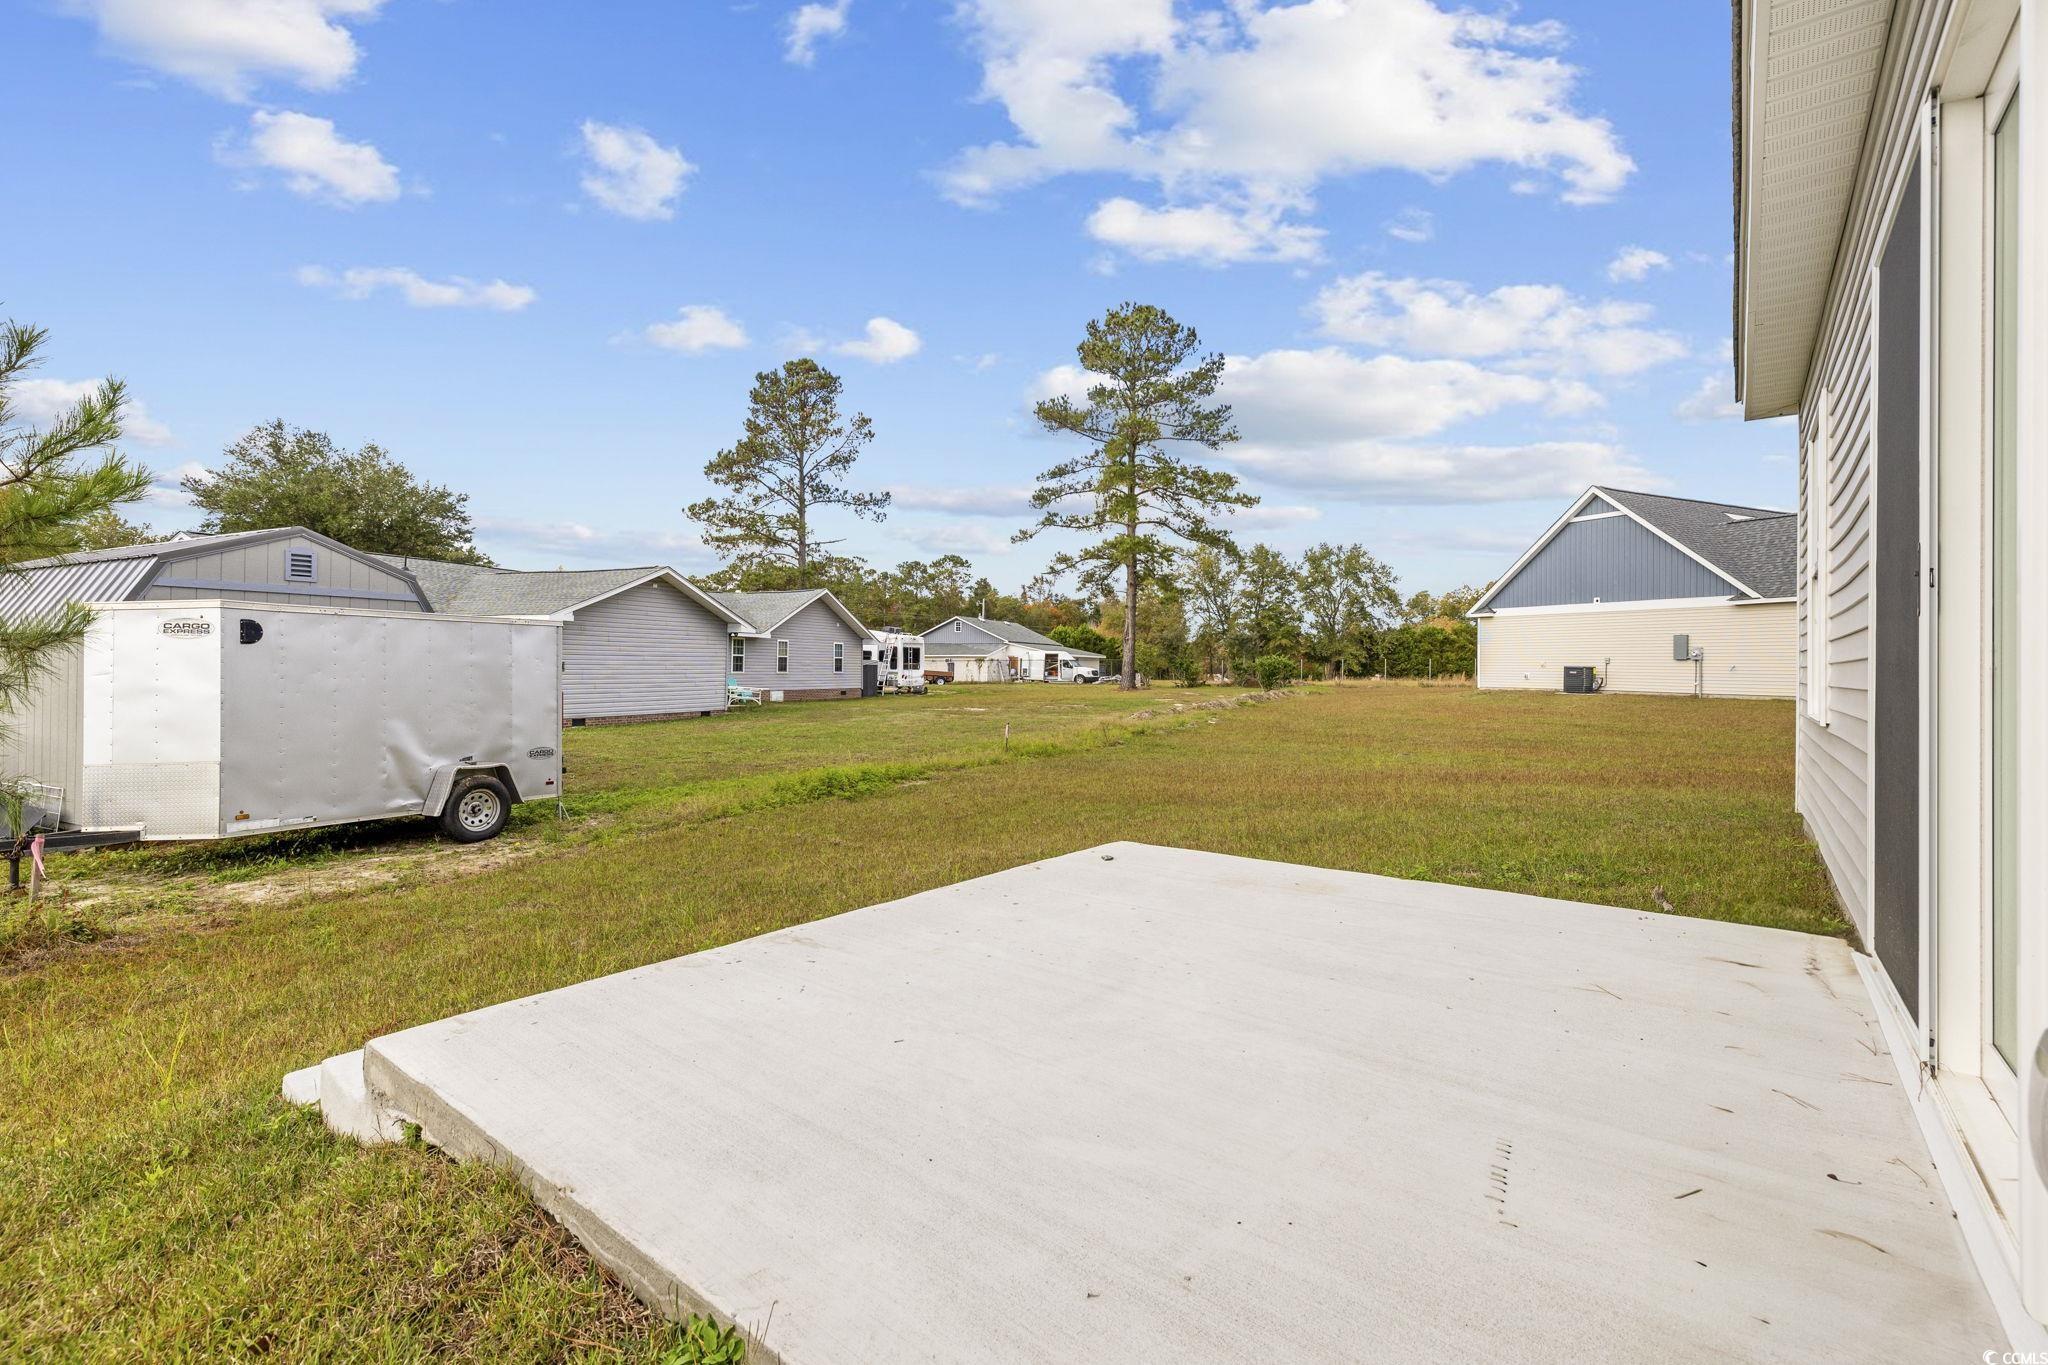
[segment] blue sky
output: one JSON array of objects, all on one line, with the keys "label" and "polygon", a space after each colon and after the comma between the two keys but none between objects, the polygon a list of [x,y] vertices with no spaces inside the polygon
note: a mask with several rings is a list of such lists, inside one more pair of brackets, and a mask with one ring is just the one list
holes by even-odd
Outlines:
[{"label": "blue sky", "polygon": [[1068,385],[1081,324],[1124,298],[1164,305],[1224,353],[1243,440],[1219,458],[1265,500],[1236,530],[1293,552],[1317,540],[1360,541],[1393,564],[1409,589],[1488,579],[1592,480],[1781,507],[1793,498],[1792,430],[1730,418],[1727,14],[1715,6],[1552,0],[1459,10],[1432,1],[838,0],[828,4],[615,3],[573,6],[454,0],[29,0],[0,9],[13,210],[0,225],[0,309],[55,333],[30,411],[102,373],[124,376],[138,400],[129,449],[167,478],[144,515],[166,529],[194,521],[167,484],[273,416],[387,449],[423,475],[469,493],[489,552],[521,568],[655,562],[709,568],[679,508],[704,494],[703,461],[736,436],[752,374],[799,352],[819,355],[878,429],[857,481],[898,495],[886,524],[842,523],[848,550],[881,564],[957,550],[1006,587],[1038,573],[1055,545],[1009,546],[1031,478],[1063,450],[1028,421],[1031,397]]}]

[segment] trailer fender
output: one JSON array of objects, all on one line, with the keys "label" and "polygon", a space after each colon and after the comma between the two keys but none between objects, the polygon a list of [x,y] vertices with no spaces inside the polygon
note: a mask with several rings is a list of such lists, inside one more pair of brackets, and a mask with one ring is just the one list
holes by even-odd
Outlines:
[{"label": "trailer fender", "polygon": [[425,817],[436,817],[441,813],[456,782],[462,777],[472,773],[485,773],[496,777],[511,794],[512,802],[516,805],[525,799],[520,793],[508,767],[502,764],[479,763],[472,760],[444,765],[434,771],[421,812]]}]

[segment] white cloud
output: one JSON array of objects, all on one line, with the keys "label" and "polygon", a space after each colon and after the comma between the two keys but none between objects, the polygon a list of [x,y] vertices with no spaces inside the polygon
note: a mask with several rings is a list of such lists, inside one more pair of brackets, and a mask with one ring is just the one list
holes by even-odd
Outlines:
[{"label": "white cloud", "polygon": [[241,143],[222,143],[218,156],[227,165],[279,171],[291,192],[342,207],[395,200],[401,191],[398,172],[370,142],[350,142],[339,135],[333,121],[296,112],[256,110],[251,116],[248,137]]},{"label": "white cloud", "polygon": [[1509,285],[1481,294],[1463,282],[1392,277],[1371,272],[1336,280],[1317,295],[1312,305],[1322,334],[1338,340],[1393,346],[1430,355],[1499,360],[1516,365],[1617,376],[1635,373],[1686,355],[1686,345],[1677,335],[1645,326],[1654,313],[1650,306],[1636,302],[1583,300],[1556,285]]},{"label": "white cloud", "polygon": [[1654,272],[1671,269],[1671,260],[1665,253],[1644,247],[1631,245],[1623,248],[1610,262],[1606,268],[1607,279],[1616,282],[1641,282]]},{"label": "white cloud", "polygon": [[[79,402],[97,392],[102,380],[64,380],[45,377],[33,377],[14,381],[8,392],[9,404],[15,416],[30,426],[45,429],[72,410]],[[150,416],[141,400],[130,395],[120,411],[124,440],[145,446],[170,445],[174,439],[167,426]]]},{"label": "white cloud", "polygon": [[[1613,443],[1585,440],[1540,441],[1503,445],[1438,439],[1460,424],[1519,409],[1558,415],[1578,412],[1599,396],[1572,378],[1487,368],[1461,359],[1417,359],[1391,354],[1361,357],[1338,347],[1287,349],[1227,358],[1220,396],[1231,403],[1243,440],[1223,447],[1218,457],[1267,481],[1346,498],[1371,498],[1411,504],[1510,500],[1575,493],[1590,482],[1632,480],[1637,487],[1659,483]],[[1065,394],[1079,399],[1092,377],[1071,363],[1042,371],[1030,391],[1033,400]]]},{"label": "white cloud", "polygon": [[1411,206],[1403,209],[1383,226],[1388,235],[1398,240],[1411,243],[1423,243],[1433,239],[1435,226],[1433,214],[1427,210]]},{"label": "white cloud", "polygon": [[1356,440],[1307,448],[1245,443],[1228,448],[1230,460],[1265,480],[1313,490],[1334,497],[1369,499],[1409,505],[1503,501],[1571,496],[1590,483],[1624,483],[1637,488],[1660,488],[1664,483],[1615,445],[1596,442],[1557,441],[1507,445],[1441,443],[1417,444]]},{"label": "white cloud", "polygon": [[1576,70],[1554,55],[1565,31],[1554,23],[1521,24],[1440,8],[1430,0],[1236,0],[1226,7],[1177,9],[1171,0],[961,0],[959,11],[983,65],[982,97],[1003,106],[1017,136],[963,151],[941,177],[946,193],[962,203],[984,203],[1008,190],[1069,173],[1118,173],[1157,185],[1171,206],[1215,203],[1281,215],[1304,210],[1322,180],[1383,169],[1403,169],[1436,179],[1491,162],[1517,167],[1533,185],[1539,176],[1571,203],[1611,198],[1634,170],[1610,124],[1574,108]]},{"label": "white cloud", "polygon": [[690,354],[697,354],[716,349],[734,349],[748,345],[748,338],[743,326],[717,306],[700,304],[682,306],[676,320],[653,324],[643,330],[644,339],[655,346]]},{"label": "white cloud", "polygon": [[1434,435],[1458,423],[1486,416],[1512,406],[1544,407],[1554,402],[1554,384],[1540,376],[1491,370],[1461,360],[1417,360],[1391,354],[1362,358],[1332,346],[1312,351],[1287,349],[1227,358],[1221,396],[1232,404],[1240,431],[1261,442],[1306,445],[1364,437],[1408,439]]},{"label": "white cloud", "polygon": [[382,289],[396,292],[412,308],[479,308],[504,312],[519,312],[535,301],[537,293],[531,286],[511,284],[501,279],[480,282],[456,275],[437,282],[405,267],[351,267],[338,272],[308,264],[294,273],[301,285],[332,290],[345,299],[364,300]]},{"label": "white cloud", "polygon": [[561,564],[604,567],[638,564],[704,569],[717,561],[699,539],[688,532],[601,528],[573,521],[542,521],[482,516],[476,519],[479,542],[501,563],[533,568],[551,568]]},{"label": "white cloud", "polygon": [[695,166],[683,157],[678,148],[662,145],[642,129],[586,120],[579,126],[587,168],[580,184],[585,193],[606,210],[637,220],[666,220],[674,217],[674,203]]},{"label": "white cloud", "polygon": [[937,522],[923,525],[908,523],[899,528],[899,533],[913,544],[929,553],[938,554],[950,553],[971,556],[1002,555],[1011,553],[1014,549],[1010,531],[970,522]]},{"label": "white cloud", "polygon": [[971,486],[949,487],[907,486],[892,489],[892,508],[909,511],[934,511],[960,515],[1000,517],[1017,517],[1029,515],[1032,490],[1026,486]]},{"label": "white cloud", "polygon": [[847,29],[847,14],[851,0],[834,0],[834,3],[806,3],[790,14],[786,30],[785,61],[808,68],[814,63],[818,46],[821,42],[843,36]]},{"label": "white cloud", "polygon": [[353,75],[360,53],[344,22],[372,19],[384,0],[72,0],[67,7],[92,19],[106,47],[123,57],[190,82],[225,99],[244,100],[266,78],[286,79],[306,89],[331,90]]},{"label": "white cloud", "polygon": [[1673,414],[1683,421],[1699,423],[1726,420],[1740,420],[1743,415],[1742,405],[1734,400],[1734,383],[1732,373],[1704,376],[1696,388],[1675,407]]},{"label": "white cloud", "polygon": [[1230,524],[1240,529],[1282,529],[1315,523],[1322,519],[1323,511],[1316,506],[1281,504],[1263,501],[1256,506],[1232,510],[1229,517]]},{"label": "white cloud", "polygon": [[1277,210],[1255,207],[1237,211],[1217,203],[1152,209],[1123,196],[1101,202],[1085,223],[1093,238],[1147,261],[1188,260],[1210,266],[1249,261],[1310,261],[1320,258],[1323,230],[1281,221]]},{"label": "white cloud", "polygon": [[192,495],[183,488],[182,480],[187,477],[207,478],[211,471],[198,461],[188,461],[168,470],[152,470],[150,488],[144,494],[140,501],[146,506],[167,511],[187,509],[194,505]]},{"label": "white cloud", "polygon": [[916,354],[921,348],[922,340],[915,331],[885,316],[868,319],[862,339],[840,342],[831,348],[837,353],[877,364],[895,363]]}]

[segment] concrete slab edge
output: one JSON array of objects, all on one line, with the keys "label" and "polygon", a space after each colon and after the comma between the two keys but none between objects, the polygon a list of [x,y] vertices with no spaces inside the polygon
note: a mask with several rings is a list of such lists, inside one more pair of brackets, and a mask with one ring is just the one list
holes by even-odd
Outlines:
[{"label": "concrete slab edge", "polygon": [[563,1225],[588,1253],[654,1310],[679,1321],[697,1314],[738,1329],[747,1344],[749,1365],[790,1365],[761,1335],[773,1322],[754,1326],[738,1320],[649,1259],[572,1194],[487,1137],[477,1123],[380,1053],[372,1042],[363,1049],[363,1071],[372,1102],[382,1109],[406,1113],[419,1126],[422,1139],[456,1159],[485,1161],[511,1173],[542,1208]]},{"label": "concrete slab edge", "polygon": [[1968,1174],[1971,1159],[1959,1146],[1936,1097],[1928,1089],[1909,1035],[1885,997],[1889,987],[1878,982],[1873,958],[1861,952],[1850,953],[1869,1000],[1872,1015],[1881,1034],[1975,1268],[2008,1337],[2008,1349],[2030,1359],[2048,1359],[2048,1329],[2026,1310],[2017,1281],[2000,1245],[2001,1236]]}]

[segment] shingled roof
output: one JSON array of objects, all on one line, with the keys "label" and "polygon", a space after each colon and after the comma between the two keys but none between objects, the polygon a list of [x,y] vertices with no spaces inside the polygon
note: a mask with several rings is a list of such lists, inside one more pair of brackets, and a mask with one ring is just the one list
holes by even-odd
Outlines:
[{"label": "shingled roof", "polygon": [[828,589],[783,591],[717,592],[709,594],[727,610],[738,616],[756,637],[770,633],[802,609],[820,600],[858,635],[872,634]]},{"label": "shingled roof", "polygon": [[1635,516],[1762,599],[1794,597],[1797,578],[1797,518],[1793,512],[1646,493],[1595,486],[1595,493]]},{"label": "shingled roof", "polygon": [[647,581],[664,578],[732,624],[731,613],[664,565],[579,570],[525,571],[383,554],[376,558],[412,573],[435,612],[482,616],[551,616],[569,612]]}]

